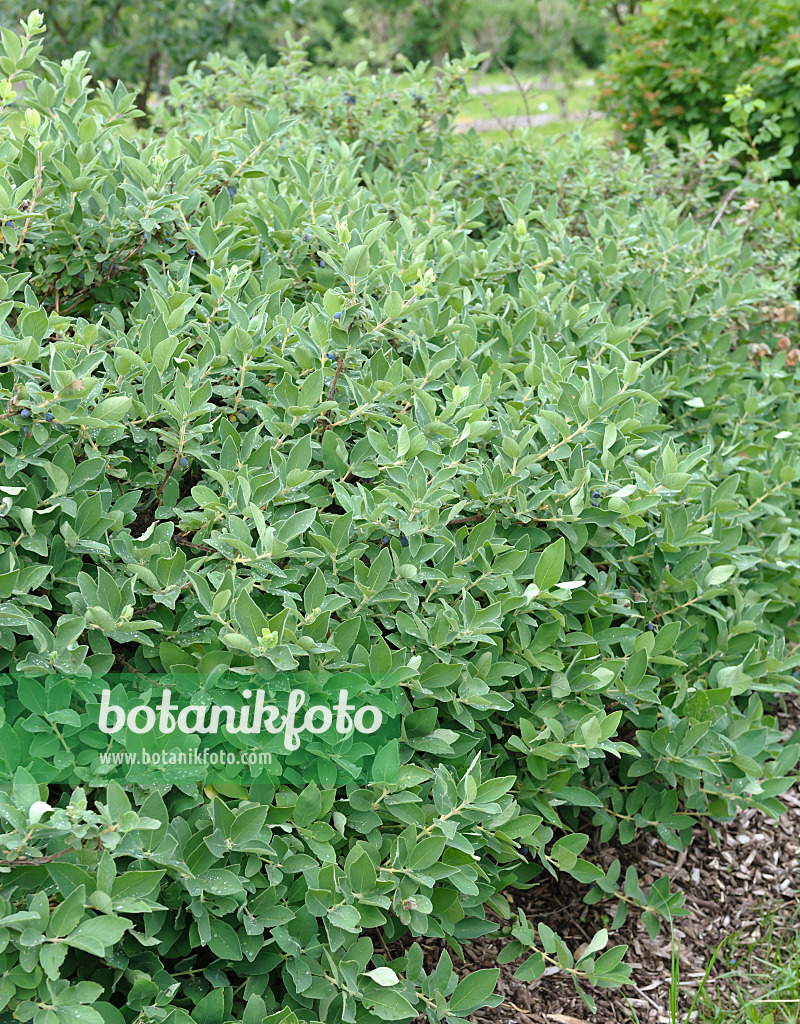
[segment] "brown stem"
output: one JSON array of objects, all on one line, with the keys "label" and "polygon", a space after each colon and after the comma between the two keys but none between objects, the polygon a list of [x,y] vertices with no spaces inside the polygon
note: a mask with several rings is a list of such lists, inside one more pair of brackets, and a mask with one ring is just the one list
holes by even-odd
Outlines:
[{"label": "brown stem", "polygon": [[337,366],[333,380],[327,396],[328,400],[329,401],[333,400],[336,392],[336,387],[340,373],[343,367],[343,361],[341,357],[337,357]]},{"label": "brown stem", "polygon": [[68,848],[63,851],[37,858],[16,858],[12,860],[4,859],[4,863],[14,866],[21,865],[29,866],[34,865],[40,865],[51,862],[69,853],[75,852],[73,848]]}]

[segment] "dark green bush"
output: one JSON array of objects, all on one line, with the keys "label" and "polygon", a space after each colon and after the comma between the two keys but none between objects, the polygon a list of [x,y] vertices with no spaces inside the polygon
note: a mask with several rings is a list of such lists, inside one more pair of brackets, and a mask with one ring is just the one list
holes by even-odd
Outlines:
[{"label": "dark green bush", "polygon": [[[683,849],[696,821],[728,821],[744,805],[777,816],[799,746],[785,743],[769,702],[795,686],[798,599],[798,395],[786,302],[792,271],[768,234],[715,202],[717,158],[701,147],[684,160],[659,143],[643,157],[613,154],[580,133],[544,150],[534,139],[499,148],[450,131],[466,65],[447,65],[433,83],[422,73],[309,77],[297,52],[274,68],[217,58],[176,82],[147,135],[133,129],[134,97],[122,88],[89,90],[84,57],[32,71],[39,23],[32,17],[20,46],[6,34],[2,72],[25,93],[4,115],[0,153],[0,449],[0,661],[4,723],[0,728],[3,1005],[33,1024],[223,1024],[227,1021],[461,1021],[492,997],[496,969],[476,971],[457,984],[449,955],[425,965],[417,937],[442,937],[456,954],[473,937],[502,929],[523,980],[559,964],[580,984],[621,984],[629,972],[603,929],[577,960],[555,933],[513,914],[502,890],[563,871],[592,886],[586,899],[642,908],[651,933],[682,909],[665,878],[643,891],[635,874],[582,859],[591,825],[627,844],[642,828]],[[330,774],[315,761],[276,780],[253,771],[232,779],[201,766],[172,786],[123,767],[109,783],[98,693],[123,668],[136,701],[184,672],[209,681],[278,671],[317,681],[342,673],[398,679],[403,731],[376,756]]]},{"label": "dark green bush", "polygon": [[602,106],[615,117],[630,144],[641,148],[647,131],[663,126],[672,138],[696,126],[703,126],[716,146],[725,141],[729,118],[724,108],[726,95],[733,93],[738,85],[751,85],[755,94],[767,102],[755,121],[755,129],[769,116],[777,117],[776,137],[761,152],[767,157],[787,146],[792,158],[794,181],[800,180],[800,65],[796,54],[800,36],[800,16],[793,0],[650,0],[619,29],[601,94]]},{"label": "dark green bush", "polygon": [[[255,58],[265,53],[277,58],[274,46],[280,42],[280,27],[294,27],[293,14],[303,6],[302,0],[240,0],[226,4],[210,3],[205,0],[189,0],[179,3],[167,0],[43,0],[39,7],[50,30],[45,54],[54,61],[70,58],[79,50],[92,51],[92,75],[112,85],[119,81],[140,87],[140,105],[144,109],[152,90],[161,88],[170,76],[184,72],[189,62],[205,57],[211,50],[224,50],[231,53],[245,53]],[[31,8],[26,0],[0,0],[0,24],[13,31]]]}]

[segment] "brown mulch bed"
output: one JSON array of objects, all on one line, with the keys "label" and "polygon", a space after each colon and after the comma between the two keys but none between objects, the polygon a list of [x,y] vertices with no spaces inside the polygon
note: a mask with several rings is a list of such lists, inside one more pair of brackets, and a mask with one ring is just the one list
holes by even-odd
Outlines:
[{"label": "brown mulch bed", "polygon": [[[778,822],[753,809],[744,810],[732,823],[715,825],[716,838],[700,825],[690,848],[678,854],[652,835],[642,835],[626,847],[603,843],[595,857],[605,868],[618,856],[624,869],[633,863],[645,890],[662,875],[669,875],[672,889],[683,891],[689,914],[674,921],[674,936],[679,942],[680,984],[679,1009],[686,1015],[714,950],[724,940],[736,935],[742,948],[758,944],[764,936],[766,912],[780,926],[792,927],[800,902],[800,793],[796,787],[781,797],[788,810]],[[672,941],[666,928],[652,941],[634,909],[623,927],[610,935],[609,946],[624,943],[630,947],[626,959],[632,968],[631,984],[620,990],[593,989],[598,1014],[592,1016],[567,976],[550,967],[538,982],[519,983],[512,978],[520,961],[502,968],[497,991],[505,997],[501,1006],[476,1012],[470,1019],[478,1024],[613,1024],[638,1020],[642,1024],[668,1024]],[[582,900],[589,888],[565,876],[556,880],[548,878],[527,892],[506,892],[514,907],[522,907],[533,924],[543,921],[560,934],[575,953],[597,929],[606,926],[616,903],[587,906]],[[465,950],[466,963],[452,958],[459,974],[494,965],[505,940],[489,936],[473,941]],[[725,981],[737,972],[729,963],[730,951],[724,946],[706,984],[722,1000],[730,996]],[[790,712],[779,717],[788,739],[800,720],[800,710],[793,700]],[[442,942],[421,941],[433,964],[440,957]]]}]

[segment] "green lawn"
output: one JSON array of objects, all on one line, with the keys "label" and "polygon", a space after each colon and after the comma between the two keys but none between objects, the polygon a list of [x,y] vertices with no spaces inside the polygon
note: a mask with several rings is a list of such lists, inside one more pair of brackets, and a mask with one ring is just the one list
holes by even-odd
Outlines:
[{"label": "green lawn", "polygon": [[[479,120],[500,119],[526,115],[553,114],[558,115],[558,120],[542,126],[514,130],[532,131],[552,137],[560,134],[574,126],[575,121],[561,119],[562,109],[559,98],[565,98],[568,116],[590,111],[596,108],[595,87],[585,79],[568,86],[557,83],[546,83],[541,80],[526,80],[512,92],[501,92],[488,95],[472,95],[465,102],[457,120],[461,124]],[[470,79],[470,85],[515,85],[509,75],[495,72]],[[592,119],[587,129],[593,134],[608,136],[613,130],[610,122],[605,118]],[[483,132],[487,142],[508,137],[508,132],[503,126]]]}]

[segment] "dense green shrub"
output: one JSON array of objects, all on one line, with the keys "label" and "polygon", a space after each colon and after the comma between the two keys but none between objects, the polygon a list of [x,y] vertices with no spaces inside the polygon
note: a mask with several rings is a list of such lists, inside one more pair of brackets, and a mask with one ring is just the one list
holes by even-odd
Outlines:
[{"label": "dense green shrub", "polygon": [[714,145],[724,142],[730,119],[724,109],[726,95],[734,92],[738,84],[749,85],[767,104],[755,121],[755,130],[769,116],[776,116],[776,135],[762,151],[766,157],[786,146],[793,157],[793,178],[800,181],[800,62],[796,56],[800,32],[800,16],[793,0],[650,0],[619,29],[601,96],[602,106],[614,116],[631,144],[641,147],[647,131],[662,126],[674,137],[694,126],[705,126]]},{"label": "dense green shrub", "polygon": [[[684,161],[661,144],[645,155],[608,155],[600,142],[577,135],[544,150],[532,140],[498,148],[449,131],[467,67],[447,64],[440,75],[307,77],[299,52],[272,68],[217,58],[176,82],[147,135],[133,130],[134,97],[123,89],[90,91],[84,56],[32,72],[38,23],[32,18],[20,47],[6,34],[3,73],[25,93],[4,115],[0,160],[0,400],[2,775],[2,1003],[34,1024],[101,1024],[295,1021],[459,1020],[492,1001],[496,970],[476,971],[457,984],[449,955],[426,965],[416,937],[442,937],[456,954],[471,937],[502,929],[526,979],[557,963],[579,983],[620,984],[628,970],[602,930],[577,961],[559,936],[513,913],[502,890],[563,871],[592,886],[587,899],[641,907],[649,930],[682,911],[665,878],[644,893],[635,874],[582,859],[591,824],[627,843],[643,828],[682,849],[695,822],[729,820],[742,805],[777,814],[799,746],[785,743],[766,699],[795,687],[798,597],[798,400],[786,302],[792,269],[766,233],[715,206],[717,158],[701,146]],[[136,701],[179,674],[242,680],[277,670],[317,681],[342,673],[398,680],[403,731],[376,756],[331,774],[314,764],[276,780],[250,771],[230,780],[201,767],[172,787],[124,769],[106,786],[98,692],[123,668]]]}]

